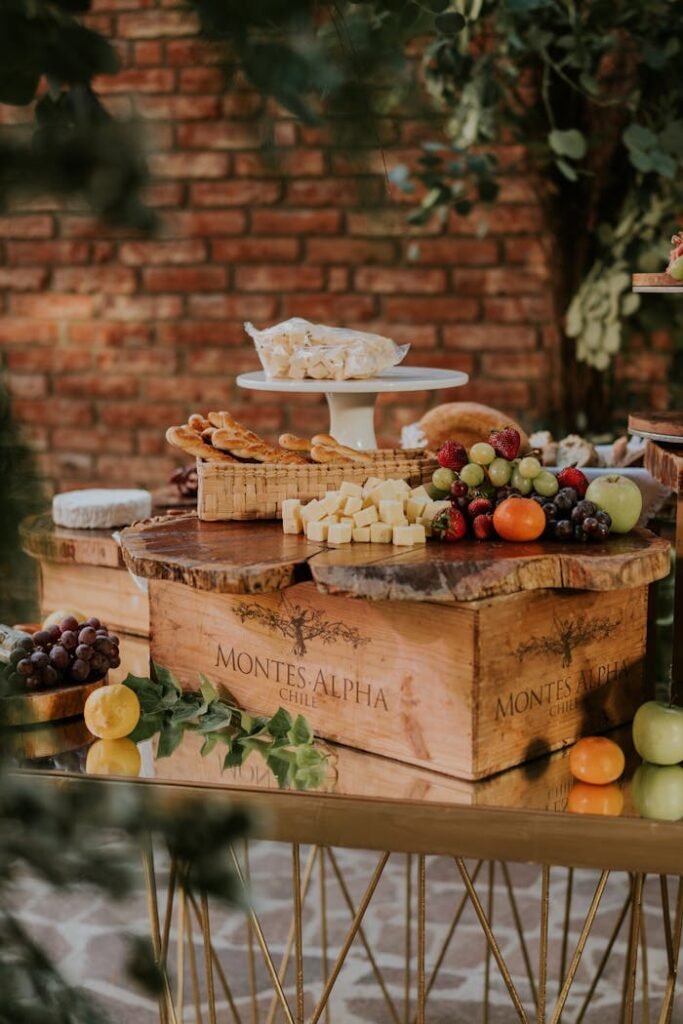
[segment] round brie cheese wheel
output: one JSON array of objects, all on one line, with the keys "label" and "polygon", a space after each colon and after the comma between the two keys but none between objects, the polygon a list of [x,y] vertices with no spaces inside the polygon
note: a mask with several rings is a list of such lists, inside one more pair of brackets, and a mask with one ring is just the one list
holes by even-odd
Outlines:
[{"label": "round brie cheese wheel", "polygon": [[52,504],[52,518],[56,525],[72,528],[92,529],[96,528],[105,529],[125,526],[150,516],[152,508],[152,498],[150,492],[140,489],[87,489],[62,493],[54,496]]}]

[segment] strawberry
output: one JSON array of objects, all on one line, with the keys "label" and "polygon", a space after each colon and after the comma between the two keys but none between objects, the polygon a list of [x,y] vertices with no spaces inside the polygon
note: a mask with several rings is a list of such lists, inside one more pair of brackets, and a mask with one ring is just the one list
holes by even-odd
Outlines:
[{"label": "strawberry", "polygon": [[465,448],[460,442],[454,441],[446,441],[437,453],[437,459],[441,466],[452,470],[458,473],[469,461],[467,452]]},{"label": "strawberry", "polygon": [[493,504],[487,497],[475,497],[470,503],[467,510],[471,519],[474,519],[480,515],[486,515],[493,512]]},{"label": "strawberry", "polygon": [[488,442],[494,449],[497,455],[510,461],[517,457],[521,443],[521,438],[519,432],[514,428],[509,426],[499,430],[495,430],[491,431],[488,438]]},{"label": "strawberry", "polygon": [[572,466],[563,469],[557,474],[557,478],[560,488],[570,487],[576,490],[580,500],[584,498],[589,483],[585,475],[577,468]]},{"label": "strawberry", "polygon": [[452,504],[448,509],[445,510],[435,517],[432,524],[433,532],[439,539],[450,542],[460,541],[467,534],[467,522],[462,511]]},{"label": "strawberry", "polygon": [[479,540],[484,540],[495,536],[492,514],[480,514],[473,521],[473,528],[474,536]]}]

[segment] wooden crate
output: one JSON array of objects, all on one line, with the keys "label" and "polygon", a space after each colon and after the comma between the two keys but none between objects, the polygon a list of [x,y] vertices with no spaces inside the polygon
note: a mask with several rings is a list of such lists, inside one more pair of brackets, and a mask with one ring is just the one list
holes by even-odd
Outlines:
[{"label": "wooden crate", "polygon": [[626,723],[646,696],[644,669],[648,587],[604,592],[535,590],[507,596],[447,605],[401,601],[368,601],[322,594],[309,582],[261,595],[227,595],[194,590],[182,583],[150,581],[152,657],[158,664],[172,666],[186,688],[198,688],[200,671],[251,712],[272,714],[280,705],[305,715],[315,732],[330,740],[465,779],[478,779],[569,744],[579,737]]}]

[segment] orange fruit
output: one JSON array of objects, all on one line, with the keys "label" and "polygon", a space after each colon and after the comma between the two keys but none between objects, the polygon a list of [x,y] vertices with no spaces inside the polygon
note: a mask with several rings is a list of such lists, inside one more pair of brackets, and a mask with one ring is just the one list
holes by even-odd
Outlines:
[{"label": "orange fruit", "polygon": [[571,773],[577,780],[596,785],[602,785],[613,782],[619,778],[623,772],[625,764],[625,758],[623,752],[619,746],[611,740],[600,736],[581,738],[572,748],[569,755],[569,769]]},{"label": "orange fruit", "polygon": [[569,794],[567,805],[567,810],[572,813],[614,816],[620,815],[623,809],[624,799],[620,787],[614,783],[603,785],[594,785],[583,782],[575,782]]},{"label": "orange fruit", "polygon": [[526,498],[508,498],[499,504],[493,513],[493,525],[498,535],[503,539],[509,541],[523,542],[536,540],[544,532],[546,524],[545,514],[540,506],[536,501]]}]

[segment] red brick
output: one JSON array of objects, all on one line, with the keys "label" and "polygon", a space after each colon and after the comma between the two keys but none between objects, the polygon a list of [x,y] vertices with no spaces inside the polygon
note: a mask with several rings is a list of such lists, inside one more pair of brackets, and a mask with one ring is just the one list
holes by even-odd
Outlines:
[{"label": "red brick", "polygon": [[320,175],[325,174],[325,164],[323,152],[316,150],[279,151],[271,162],[258,153],[238,153],[234,159],[234,174],[239,177],[257,177],[272,176],[281,177],[292,176],[297,178],[301,176]]},{"label": "red brick", "polygon": [[166,68],[132,68],[123,70],[112,76],[99,76],[94,81],[94,87],[97,92],[106,95],[125,93],[165,93],[170,92],[174,89],[175,81],[175,75],[173,70]]},{"label": "red brick", "polygon": [[351,320],[346,326],[353,327],[358,326],[365,330],[391,338],[399,344],[410,344],[411,348],[434,349],[437,344],[437,327],[432,324],[401,324],[384,321],[376,321],[355,325]]},{"label": "red brick", "polygon": [[132,44],[132,55],[133,63],[139,67],[150,66],[158,66],[163,64],[163,55],[162,44],[157,41],[145,41]]},{"label": "red brick", "polygon": [[219,45],[214,46],[199,39],[169,39],[166,45],[166,59],[169,64],[177,64],[189,70],[198,70],[209,64],[222,64],[225,59],[225,50]]},{"label": "red brick", "polygon": [[[263,110],[263,99],[259,93],[253,90],[233,88],[223,95],[222,102],[223,115],[230,118],[252,118]],[[223,91],[225,87],[224,82],[218,91]]]},{"label": "red brick", "polygon": [[174,374],[178,368],[178,358],[176,353],[169,349],[147,348],[110,349],[95,353],[95,364],[100,370],[111,371],[123,371],[143,375],[151,373],[160,374]]},{"label": "red brick", "polygon": [[453,394],[456,400],[479,402],[503,410],[511,415],[516,415],[523,420],[528,414],[530,406],[530,395],[529,386],[523,381],[490,381],[475,378],[470,380],[467,385],[459,388]]},{"label": "red brick", "polygon": [[180,90],[185,93],[208,93],[221,93],[225,86],[225,78],[220,68],[197,66],[199,67],[185,67],[180,70]]},{"label": "red brick", "polygon": [[[149,324],[110,322],[103,320],[99,320],[88,323],[68,325],[68,335],[71,344],[90,348],[94,346],[116,347],[151,342],[153,334],[153,329]],[[123,302],[130,301],[123,298]]]},{"label": "red brick", "polygon": [[53,237],[54,232],[54,226],[52,217],[45,215],[14,215],[0,217],[0,238],[36,239]]},{"label": "red brick", "polygon": [[193,351],[189,351],[186,356],[186,366],[189,373],[200,375],[204,375],[224,374],[226,366],[226,354],[224,348],[209,348],[202,346]]},{"label": "red brick", "polygon": [[287,294],[282,297],[282,317],[299,316],[323,322],[345,324],[354,321],[364,322],[377,316],[376,300],[373,296],[326,294]]},{"label": "red brick", "polygon": [[476,299],[452,297],[390,297],[383,300],[384,315],[386,319],[401,321],[408,323],[419,323],[463,321],[475,320],[479,313],[479,303]]},{"label": "red brick", "polygon": [[6,365],[9,370],[26,371],[64,372],[87,369],[92,361],[89,353],[84,353],[78,350],[60,346],[39,347],[32,345],[15,349],[10,347],[5,354]]},{"label": "red brick", "polygon": [[34,291],[41,288],[47,282],[48,272],[47,268],[13,268],[0,266],[0,289],[7,288],[16,291]]},{"label": "red brick", "polygon": [[31,293],[12,295],[10,299],[10,307],[13,315],[43,318],[85,319],[91,317],[99,304],[93,296],[52,293]]},{"label": "red brick", "polygon": [[183,308],[183,301],[179,296],[171,295],[160,295],[156,296],[111,296],[103,307],[103,316],[118,320],[130,320],[134,321],[147,320],[171,319],[181,315]]},{"label": "red brick", "polygon": [[210,378],[203,377],[195,378],[184,374],[175,378],[144,378],[144,391],[146,398],[154,401],[175,400],[205,408],[218,404],[225,403],[227,390],[225,377],[227,368],[224,362],[218,376]]},{"label": "red brick", "polygon": [[[96,217],[88,215],[73,214],[63,214],[60,218],[60,235],[65,238],[88,239],[102,239],[103,225]],[[120,228],[108,228],[109,237],[121,237],[127,233],[133,235],[133,231]]]},{"label": "red brick", "polygon": [[157,8],[150,11],[132,14],[124,14],[119,17],[117,27],[119,37],[135,39],[155,39],[159,37],[174,37],[191,35],[196,35],[199,25],[197,16],[192,12],[184,10],[176,10],[162,11]]},{"label": "red brick", "polygon": [[80,17],[80,21],[87,27],[107,37],[112,37],[114,30],[114,19],[110,16],[99,14],[85,14]]},{"label": "red brick", "polygon": [[486,351],[502,349],[532,349],[536,346],[537,334],[535,328],[529,326],[473,324],[470,325],[445,326],[443,330],[444,344],[446,348]]},{"label": "red brick", "polygon": [[414,166],[422,151],[416,148],[396,150],[385,150],[380,145],[370,149],[350,149],[331,153],[331,171],[333,175],[342,177],[348,175],[366,174],[384,177],[389,169],[398,165]]},{"label": "red brick", "polygon": [[519,263],[528,265],[530,267],[547,269],[551,249],[542,239],[534,238],[511,237],[504,241],[505,262],[515,264]]},{"label": "red brick", "polygon": [[170,446],[166,445],[169,454],[165,459],[161,459],[157,456],[125,456],[101,455],[96,460],[96,473],[98,479],[107,481],[109,486],[118,484],[122,484],[130,487],[149,487],[150,481],[157,480],[165,480],[171,472],[172,467],[182,462],[189,464],[187,459],[176,458]]},{"label": "red brick", "polygon": [[465,217],[452,213],[450,219],[450,228],[455,234],[476,235],[480,232],[482,222],[488,222],[489,235],[504,236],[515,234],[536,234],[543,229],[543,219],[540,207],[521,205],[507,205],[499,204],[491,214],[473,215]]},{"label": "red brick", "polygon": [[238,180],[233,179],[221,182],[201,182],[190,186],[190,205],[204,207],[227,206],[239,206],[250,207],[254,205],[262,206],[278,202],[282,195],[282,189],[280,183],[270,180],[265,181],[255,180]]},{"label": "red brick", "polygon": [[246,337],[242,322],[227,323],[223,321],[211,321],[194,320],[190,321],[177,321],[172,323],[160,324],[158,328],[158,340],[161,345],[189,345],[193,346],[216,345],[232,346],[245,343]]},{"label": "red brick", "polygon": [[5,345],[23,344],[27,343],[32,345],[51,344],[56,343],[59,338],[59,325],[53,322],[15,319],[5,316],[0,316],[0,344]]},{"label": "red brick", "polygon": [[148,155],[155,154],[160,157],[168,153],[173,147],[173,124],[163,121],[151,121],[146,125],[145,136],[145,144]]},{"label": "red brick", "polygon": [[221,288],[227,287],[227,275],[225,269],[220,267],[206,267],[155,268],[143,271],[143,290],[154,292],[160,291],[177,292],[183,292],[214,291]]},{"label": "red brick", "polygon": [[147,430],[141,429],[136,432],[137,441],[136,446],[137,450],[140,455],[167,455],[169,446],[164,437],[158,430]]},{"label": "red brick", "polygon": [[342,225],[339,212],[331,210],[256,210],[252,211],[251,224],[253,234],[294,235],[306,234],[321,235],[329,235],[337,233]]},{"label": "red brick", "polygon": [[106,451],[112,454],[130,454],[133,450],[133,433],[129,430],[113,430],[109,428],[92,426],[88,430],[66,427],[57,427],[52,434],[52,447],[57,450],[69,450],[85,452],[97,452]]},{"label": "red brick", "polygon": [[17,419],[31,423],[44,424],[50,426],[69,426],[88,427],[92,422],[92,406],[90,402],[71,399],[64,399],[51,397],[51,399],[31,401],[17,400],[12,403],[13,412]]},{"label": "red brick", "polygon": [[277,308],[277,302],[274,297],[250,295],[246,296],[220,294],[216,295],[197,295],[189,298],[189,313],[200,318],[219,319],[253,319],[259,321],[267,321],[275,316]]},{"label": "red brick", "polygon": [[420,264],[433,264],[444,266],[463,264],[470,265],[496,265],[499,261],[499,246],[497,240],[444,237],[440,238],[412,239],[407,242],[405,248],[406,262]]},{"label": "red brick", "polygon": [[218,118],[220,111],[220,102],[218,96],[194,96],[190,97],[173,95],[174,96],[141,96],[136,99],[135,108],[138,115],[143,118],[154,120],[164,120]]},{"label": "red brick", "polygon": [[349,212],[347,216],[348,233],[353,236],[384,237],[390,236],[403,238],[412,236],[435,235],[442,233],[443,227],[438,217],[434,217],[428,224],[419,226],[412,225],[408,222],[406,214],[401,210],[393,208],[375,210],[368,213],[362,212]]},{"label": "red brick", "polygon": [[325,239],[312,238],[306,242],[306,254],[309,261],[315,263],[328,263],[357,265],[362,264],[385,264],[393,263],[396,257],[396,247],[394,241],[362,240],[343,238]]},{"label": "red brick", "polygon": [[317,290],[323,287],[323,273],[321,268],[313,266],[295,266],[297,267],[260,265],[252,267],[237,269],[235,283],[236,289],[240,291],[255,292],[265,292],[272,291],[279,292],[290,291],[298,289]]},{"label": "red brick", "polygon": [[137,10],[154,6],[154,0],[92,0],[91,9],[94,12],[100,12],[111,13],[116,11]]},{"label": "red brick", "polygon": [[235,239],[220,239],[213,242],[211,246],[213,260],[231,263],[245,263],[260,262],[264,260],[288,262],[300,259],[300,241],[295,238],[246,238]]},{"label": "red brick", "polygon": [[223,178],[229,173],[229,158],[226,154],[216,153],[198,152],[196,153],[160,153],[150,154],[148,161],[151,172],[158,177],[169,178]]},{"label": "red brick", "polygon": [[104,405],[101,410],[101,420],[106,425],[114,427],[124,427],[151,426],[159,429],[162,434],[168,425],[183,422],[183,409],[179,403],[159,403],[118,401]]},{"label": "red brick", "polygon": [[24,423],[20,425],[20,430],[23,441],[27,443],[33,451],[46,451],[49,446],[49,429],[36,425],[29,425]]},{"label": "red brick", "polygon": [[177,207],[182,204],[185,192],[185,188],[183,184],[174,182],[159,182],[147,186],[144,191],[144,201],[150,206],[154,208]]},{"label": "red brick", "polygon": [[552,297],[548,295],[537,295],[486,299],[483,304],[484,314],[484,319],[493,322],[517,322],[526,323],[547,322],[554,318],[553,304]]},{"label": "red brick", "polygon": [[138,378],[129,374],[101,373],[93,374],[68,374],[56,376],[54,380],[55,393],[59,395],[68,396],[116,399],[125,398],[134,398],[138,393]]},{"label": "red brick", "polygon": [[18,265],[30,265],[38,263],[62,263],[71,264],[87,262],[90,252],[90,246],[84,242],[67,242],[63,241],[31,242],[14,241],[7,243],[7,263]]},{"label": "red brick", "polygon": [[547,379],[550,370],[549,359],[547,353],[535,352],[528,352],[521,354],[517,354],[506,351],[501,353],[485,353],[482,357],[481,367],[484,377],[529,380],[536,380]]},{"label": "red brick", "polygon": [[119,266],[84,267],[72,268],[67,267],[55,269],[53,276],[53,287],[58,291],[72,291],[81,294],[91,293],[114,294],[130,294],[136,290],[137,284],[137,279],[135,271]]},{"label": "red brick", "polygon": [[526,270],[517,270],[513,272],[503,266],[490,269],[457,269],[452,273],[453,289],[460,295],[485,295],[489,296],[510,295],[536,295],[543,290],[543,280],[539,274]]},{"label": "red brick", "polygon": [[349,291],[350,283],[350,272],[348,267],[330,267],[328,272],[326,285],[328,290],[334,292],[345,292]]},{"label": "red brick", "polygon": [[299,126],[292,121],[278,121],[274,123],[272,139],[274,147],[284,147],[282,146],[293,147],[299,143]]},{"label": "red brick", "polygon": [[359,206],[376,204],[381,198],[384,190],[382,182],[378,179],[370,178],[348,179],[342,180],[334,178],[326,179],[310,179],[302,178],[287,182],[286,201],[294,206]]},{"label": "red brick", "polygon": [[44,454],[40,454],[37,458],[38,471],[48,478],[56,478],[55,482],[58,488],[65,479],[69,479],[74,485],[87,487],[91,484],[93,473],[93,460],[90,454],[69,452],[51,452]]},{"label": "red brick", "polygon": [[177,144],[184,148],[195,148],[213,150],[237,150],[254,149],[260,147],[262,143],[258,131],[254,126],[243,121],[221,121],[216,123],[210,122],[189,123],[178,125],[176,131]]},{"label": "red brick", "polygon": [[131,266],[202,263],[206,260],[207,250],[206,243],[199,240],[173,241],[158,241],[128,242],[122,244],[119,249],[119,258],[121,263]]},{"label": "red brick", "polygon": [[8,392],[11,397],[15,399],[38,399],[46,397],[48,393],[48,377],[44,374],[25,374],[7,373],[5,377]]},{"label": "red brick", "polygon": [[388,268],[366,267],[355,272],[355,288],[359,291],[368,291],[380,293],[403,294],[436,294],[446,290],[446,272],[442,270],[392,269]]},{"label": "red brick", "polygon": [[234,235],[242,234],[246,225],[246,218],[244,212],[240,210],[227,210],[225,211],[182,211],[171,214],[164,218],[164,234],[168,237],[180,237]]}]

